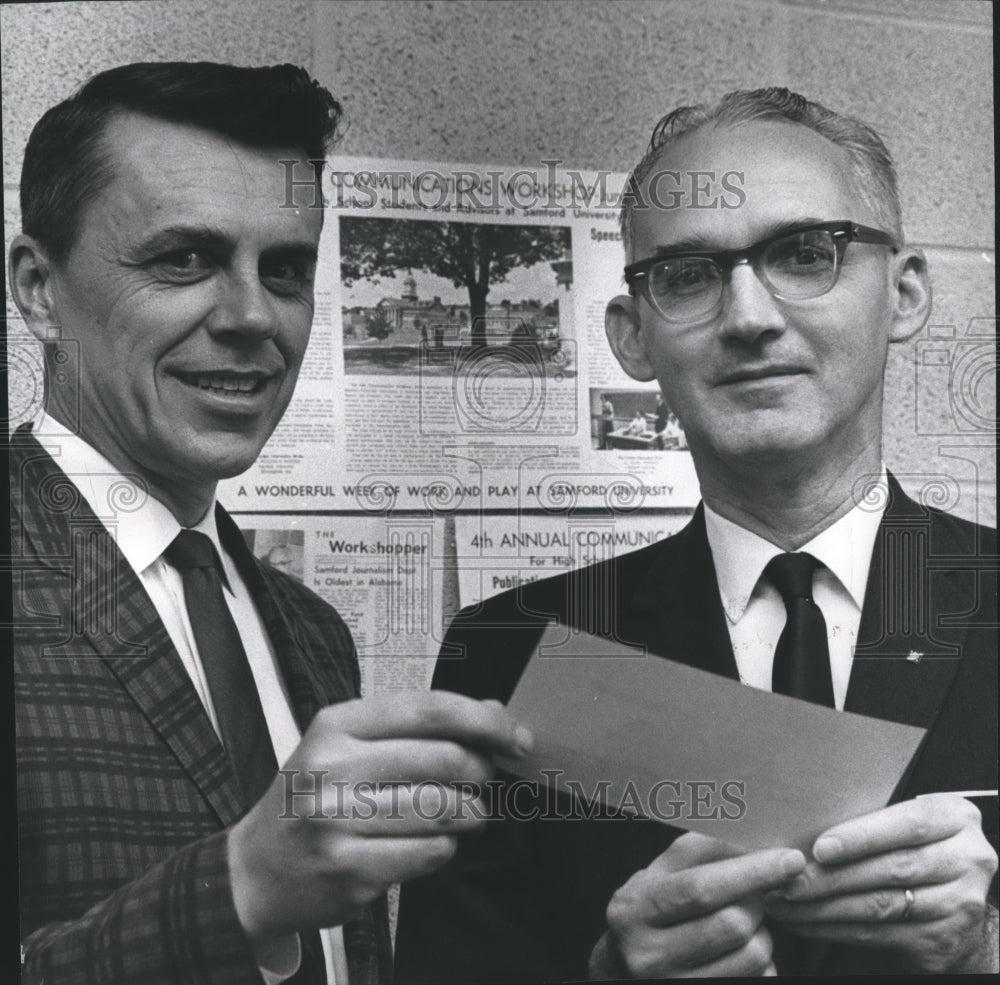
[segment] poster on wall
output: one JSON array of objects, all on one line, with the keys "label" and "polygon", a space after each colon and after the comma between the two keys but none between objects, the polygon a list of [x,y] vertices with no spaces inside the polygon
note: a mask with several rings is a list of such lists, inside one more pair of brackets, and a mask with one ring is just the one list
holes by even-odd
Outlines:
[{"label": "poster on wall", "polygon": [[[693,507],[698,489],[683,430],[653,383],[637,383],[620,370],[604,338],[604,308],[623,289],[624,256],[617,219],[625,175],[558,168],[504,168],[376,159],[332,158],[323,177],[325,224],[318,268],[313,333],[296,393],[284,419],[253,469],[223,484],[220,492],[236,511],[342,510],[381,513],[393,508],[474,511],[486,508],[565,511],[568,506],[617,509]],[[288,161],[288,187],[309,178]]]}]

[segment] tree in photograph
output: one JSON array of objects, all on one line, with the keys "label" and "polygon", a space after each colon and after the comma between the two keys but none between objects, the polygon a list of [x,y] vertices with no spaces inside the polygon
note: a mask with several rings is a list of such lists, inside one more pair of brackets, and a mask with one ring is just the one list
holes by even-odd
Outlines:
[{"label": "tree in photograph", "polygon": [[421,270],[451,281],[455,287],[464,287],[468,293],[471,319],[471,340],[474,345],[485,345],[487,299],[491,285],[504,282],[511,271],[532,266],[537,263],[562,259],[570,248],[570,229],[561,227],[481,224],[381,218],[342,217],[340,221],[341,275],[343,284],[349,288],[355,281],[394,275],[402,269]]},{"label": "tree in photograph", "polygon": [[365,319],[365,330],[368,337],[379,341],[383,341],[395,330],[390,317],[383,308],[377,307],[372,309]]}]

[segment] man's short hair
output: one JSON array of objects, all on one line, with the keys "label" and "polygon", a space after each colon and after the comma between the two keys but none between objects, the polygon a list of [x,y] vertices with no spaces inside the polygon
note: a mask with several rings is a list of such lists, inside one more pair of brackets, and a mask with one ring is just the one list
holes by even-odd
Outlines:
[{"label": "man's short hair", "polygon": [[[71,97],[48,110],[34,127],[25,150],[20,190],[23,231],[45,245],[55,261],[64,261],[78,237],[81,211],[112,179],[111,165],[101,142],[110,119],[130,111],[166,121],[201,126],[241,144],[261,149],[291,147],[302,149],[310,160],[322,160],[336,133],[342,110],[338,102],[302,68],[288,64],[263,67],[244,67],[208,62],[167,62],[127,64],[95,75]],[[320,181],[321,166],[316,165],[316,180]]]},{"label": "man's short hair", "polygon": [[899,244],[903,242],[902,222],[895,167],[888,149],[876,131],[858,119],[836,113],[821,105],[783,87],[770,87],[751,91],[739,90],[727,93],[716,106],[698,105],[680,107],[663,117],[655,127],[646,153],[630,175],[623,198],[620,221],[626,256],[632,262],[633,213],[638,202],[645,200],[636,193],[666,147],[681,137],[708,125],[723,126],[755,121],[786,121],[808,127],[848,152],[856,191],[882,227],[894,236]]}]

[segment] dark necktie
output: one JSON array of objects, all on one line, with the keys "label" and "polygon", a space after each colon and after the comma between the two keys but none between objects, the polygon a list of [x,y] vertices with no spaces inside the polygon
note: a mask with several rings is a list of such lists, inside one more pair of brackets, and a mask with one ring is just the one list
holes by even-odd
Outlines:
[{"label": "dark necktie", "polygon": [[772,691],[834,708],[834,701],[826,625],[822,612],[812,598],[813,573],[820,563],[811,555],[804,553],[786,553],[771,559],[764,572],[781,594],[786,608],[786,623],[777,643],[772,672]]},{"label": "dark necktie", "polygon": [[261,797],[273,780],[278,768],[257,689],[239,634],[223,594],[220,559],[210,538],[196,531],[182,530],[163,554],[165,559],[181,573],[187,610],[219,725],[220,735],[248,810]]},{"label": "dark necktie", "polygon": [[[165,560],[181,573],[187,610],[219,725],[220,734],[247,809],[254,805],[269,787],[277,772],[278,767],[256,685],[236,626],[223,594],[221,561],[210,538],[201,533],[185,529],[180,532],[164,553]],[[285,985],[312,985],[326,982],[323,954],[318,931],[299,933],[303,957],[299,969]]]},{"label": "dark necktie", "polygon": [[[820,562],[807,553],[785,553],[774,558],[765,569],[765,573],[781,594],[786,608],[786,623],[777,643],[772,672],[772,691],[832,707],[834,702],[826,625],[821,611],[812,598],[813,575]],[[800,975],[814,973],[816,963],[825,951],[820,943],[796,936],[781,926],[771,926],[774,948],[774,963],[780,976]]]}]

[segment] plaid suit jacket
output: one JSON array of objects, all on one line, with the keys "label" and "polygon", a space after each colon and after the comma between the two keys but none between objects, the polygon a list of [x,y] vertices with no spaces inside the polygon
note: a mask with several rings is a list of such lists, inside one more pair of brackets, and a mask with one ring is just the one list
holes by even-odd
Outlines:
[{"label": "plaid suit jacket", "polygon": [[[245,811],[224,750],[149,597],[104,526],[46,451],[24,428],[12,436],[10,448],[16,735],[24,981],[52,983],[204,983],[236,985],[261,979],[233,905],[226,861],[226,831]],[[351,632],[331,607],[293,579],[252,559],[233,520],[220,507],[217,517],[221,539],[241,569],[272,642],[298,724],[303,732],[320,706],[358,696],[360,679]],[[343,929],[352,985],[388,980],[391,959],[385,901]],[[105,513],[130,507],[126,500],[97,506]]]}]

